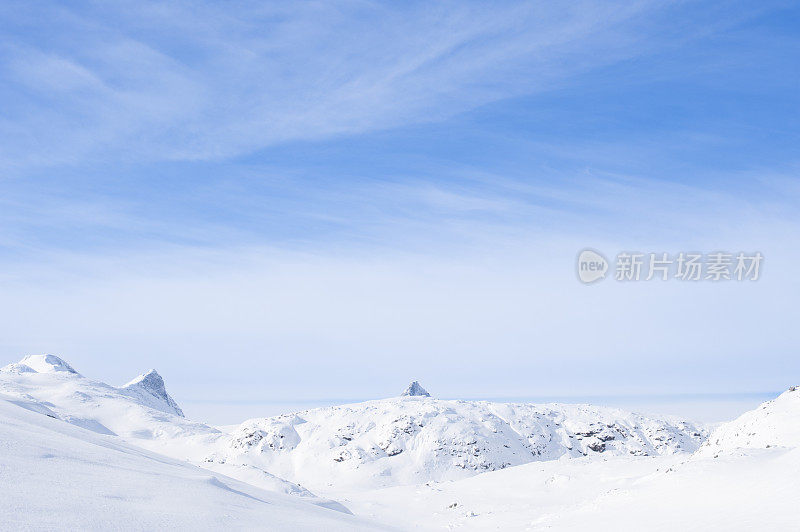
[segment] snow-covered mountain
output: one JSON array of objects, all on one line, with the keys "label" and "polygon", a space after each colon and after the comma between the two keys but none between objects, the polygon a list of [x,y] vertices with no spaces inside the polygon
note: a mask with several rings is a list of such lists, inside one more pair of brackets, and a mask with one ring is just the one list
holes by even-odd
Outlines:
[{"label": "snow-covered mountain", "polygon": [[68,363],[54,355],[43,354],[45,355],[29,355],[24,357],[17,363],[13,363],[1,368],[0,372],[13,373],[50,373],[61,372],[70,374],[79,375]]},{"label": "snow-covered mountain", "polygon": [[715,456],[732,453],[746,449],[791,448],[800,448],[800,387],[793,386],[776,398],[762,404],[754,410],[745,413],[733,421],[723,424],[716,428],[708,439],[697,452],[697,456]]},{"label": "snow-covered mountain", "polygon": [[[204,424],[185,419],[179,406],[167,392],[162,378],[154,370],[142,375],[123,386],[117,387],[84,377],[59,357],[52,355],[30,355],[16,363],[0,368],[0,393],[20,401],[21,405],[52,417],[100,434],[117,436],[140,447],[175,458],[200,464],[211,451],[224,444],[228,437],[217,429]],[[330,504],[327,500],[317,498],[305,488],[277,477],[262,469],[247,465],[206,464],[208,468],[268,490],[302,496],[322,505]]]},{"label": "snow-covered mountain", "polygon": [[137,377],[126,384],[121,388],[135,396],[139,402],[157,410],[177,415],[181,417],[185,417],[183,412],[178,405],[167,392],[163,379],[153,368],[150,371]]},{"label": "snow-covered mountain", "polygon": [[182,411],[166,391],[163,380],[156,372],[152,371],[119,388],[84,377],[63,360],[53,355],[31,355],[25,357],[19,362],[0,368],[0,393],[23,398],[46,406],[58,417],[70,423],[103,434],[112,434],[139,440],[166,440],[181,436],[193,436],[215,434],[219,431],[205,425],[184,419]]},{"label": "snow-covered mountain", "polygon": [[103,434],[117,435],[149,450],[187,460],[262,488],[313,497],[302,485],[324,490],[332,484],[363,488],[458,478],[529,462],[567,457],[622,455],[644,456],[694,451],[706,435],[704,429],[689,422],[650,418],[616,409],[579,405],[541,405],[431,399],[417,381],[409,387],[407,396],[305,411],[293,414],[247,421],[230,434],[184,418],[179,406],[167,392],[163,380],[154,370],[119,388],[83,377],[66,362],[52,355],[29,356],[0,370],[0,392],[34,402],[61,420]]},{"label": "snow-covered mountain", "polygon": [[458,478],[533,461],[590,455],[652,455],[694,451],[705,435],[703,429],[690,423],[653,419],[617,410],[583,405],[539,405],[437,400],[429,397],[418,381],[411,384],[402,397],[307,411],[295,414],[247,421],[230,435],[186,419],[156,371],[149,372],[118,388],[80,376],[68,363],[52,355],[29,356],[0,370],[0,392],[38,403],[55,417],[98,433],[116,435],[152,451],[184,459],[266,489],[314,498],[302,485],[324,490],[332,484],[363,488]]},{"label": "snow-covered mountain", "polygon": [[[143,450],[115,436],[100,434],[63,422],[43,403],[0,394],[0,530],[337,530],[344,531],[386,529],[365,520],[315,504],[310,500],[264,490],[187,463]],[[24,365],[32,369],[49,371],[48,366]]]},{"label": "snow-covered mountain", "polygon": [[719,426],[697,452],[690,456],[678,454],[646,457],[603,454],[599,457],[533,462],[450,482],[409,485],[366,491],[349,490],[338,495],[356,513],[395,523],[400,522],[412,530],[547,530],[570,531],[603,530],[796,530],[798,526],[797,492],[800,467],[800,389],[794,387],[778,397],[728,423]]},{"label": "snow-covered mountain", "polygon": [[292,414],[246,421],[232,433],[227,445],[207,457],[211,463],[250,464],[319,491],[330,485],[368,488],[454,479],[535,461],[587,456],[651,456],[695,451],[707,435],[703,428],[689,422],[651,418],[616,409],[581,405],[551,404],[546,405],[497,403],[481,401],[437,400],[429,396],[408,396],[309,410]]},{"label": "snow-covered mountain", "polygon": [[403,396],[246,421],[229,433],[187,419],[154,370],[118,387],[85,378],[66,362],[53,355],[33,355],[0,370],[0,478],[24,489],[6,490],[0,500],[0,528],[164,528],[370,529],[373,524],[352,518],[338,501],[318,498],[299,484],[342,501],[360,514],[414,530],[465,527],[471,529],[636,529],[646,522],[654,528],[755,528],[790,529],[796,521],[796,473],[800,458],[800,392],[796,387],[717,429],[701,448],[706,432],[699,426],[685,421],[648,417],[615,409],[587,405],[521,404],[434,399],[415,381]]}]

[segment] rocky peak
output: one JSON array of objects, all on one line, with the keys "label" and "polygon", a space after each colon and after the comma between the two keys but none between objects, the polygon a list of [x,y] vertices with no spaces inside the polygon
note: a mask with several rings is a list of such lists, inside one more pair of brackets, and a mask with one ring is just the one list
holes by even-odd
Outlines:
[{"label": "rocky peak", "polygon": [[405,390],[400,396],[419,396],[430,397],[430,393],[429,393],[420,385],[418,381],[413,381]]},{"label": "rocky peak", "polygon": [[137,377],[126,384],[122,388],[126,390],[135,392],[139,395],[149,398],[151,397],[158,400],[158,406],[154,405],[151,401],[147,401],[149,406],[158,408],[160,410],[175,414],[184,417],[184,414],[178,405],[167,392],[163,378],[158,373],[156,370],[152,369],[150,371]]}]

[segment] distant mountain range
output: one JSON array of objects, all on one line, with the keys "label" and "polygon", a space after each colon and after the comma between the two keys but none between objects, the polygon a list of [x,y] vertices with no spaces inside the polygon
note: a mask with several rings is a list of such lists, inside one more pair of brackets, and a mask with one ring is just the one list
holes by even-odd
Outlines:
[{"label": "distant mountain range", "polygon": [[206,425],[187,420],[154,369],[119,388],[83,377],[65,361],[53,355],[33,355],[0,369],[0,392],[33,401],[56,418],[98,433],[118,436],[147,449],[192,462],[264,488],[314,498],[303,486],[322,490],[333,484],[362,488],[454,479],[531,462],[569,457],[634,455],[643,456],[694,452],[708,435],[703,427],[687,421],[648,417],[617,409],[582,405],[535,405],[434,399],[415,380],[400,397],[310,410],[288,415],[248,420],[228,434]]},{"label": "distant mountain range", "polygon": [[[521,493],[540,494],[546,506],[566,482],[577,491],[564,492],[586,498],[587,506],[573,507],[557,501],[559,511],[542,518],[542,522],[571,523],[584,530],[590,517],[612,525],[633,496],[638,502],[631,521],[657,513],[663,492],[688,507],[709,494],[728,509],[731,524],[738,525],[737,511],[752,522],[787,523],[794,505],[785,502],[800,449],[800,389],[795,387],[708,434],[703,426],[679,419],[651,417],[616,409],[580,404],[530,404],[435,399],[415,380],[400,396],[249,420],[227,431],[188,420],[154,369],[119,387],[86,378],[65,361],[53,355],[32,355],[0,369],[0,473],[23,487],[0,497],[0,522],[43,527],[108,528],[199,527],[198,523],[215,523],[215,527],[240,526],[285,529],[373,529],[379,525],[354,518],[343,504],[308,491],[339,498],[342,493],[364,495],[350,500],[368,514],[382,503],[386,512],[404,512],[391,493],[417,497],[421,486],[437,501],[491,492],[493,497],[478,496],[470,499],[475,508],[505,506],[504,482],[514,482],[514,511],[505,523],[523,523],[531,506]],[[735,486],[740,474],[757,475],[762,469],[771,475],[752,496],[776,508],[766,517],[737,502],[742,493]],[[442,515],[435,505],[431,514],[414,515],[414,523],[425,528],[431,518],[448,526],[466,523],[477,514],[472,510]],[[687,526],[707,521],[709,514],[701,504],[685,522]],[[108,498],[101,511],[86,502],[94,497]],[[176,514],[170,492],[189,510]],[[71,508],[68,517],[55,517],[63,506]],[[140,506],[150,512],[123,515]],[[19,511],[22,507],[32,509],[29,517]],[[670,464],[662,473],[657,464]],[[593,502],[599,493],[605,503]]]}]

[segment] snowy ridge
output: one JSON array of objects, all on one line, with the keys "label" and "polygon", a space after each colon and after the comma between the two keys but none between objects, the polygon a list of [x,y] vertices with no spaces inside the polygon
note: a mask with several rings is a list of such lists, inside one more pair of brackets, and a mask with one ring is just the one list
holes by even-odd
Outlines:
[{"label": "snowy ridge", "polygon": [[795,386],[790,388],[775,399],[765,402],[754,410],[747,412],[736,419],[720,426],[715,430],[697,453],[697,456],[706,456],[727,454],[746,449],[764,449],[777,447],[794,448],[800,447],[800,387]]},{"label": "snowy ridge", "polygon": [[104,434],[112,434],[138,439],[166,439],[182,435],[212,434],[219,431],[201,424],[182,419],[182,411],[167,393],[162,379],[154,371],[136,379],[124,387],[116,387],[84,377],[63,360],[53,355],[33,355],[0,369],[0,392],[43,404],[51,409],[62,420]]},{"label": "snowy ridge", "polygon": [[[184,418],[182,411],[167,392],[162,378],[154,370],[142,375],[121,388],[83,377],[64,361],[53,355],[37,355],[0,369],[0,393],[6,394],[19,406],[103,435],[119,436],[140,447],[176,458],[200,464],[211,449],[215,449],[226,436],[216,429]],[[305,497],[320,505],[330,505],[330,501],[320,499],[304,488],[252,466],[208,464],[210,469],[250,483],[263,489]]]},{"label": "snowy ridge", "polygon": [[[62,360],[52,355],[25,357],[21,362],[0,369],[0,393],[5,394],[19,406],[100,434],[120,437],[143,448],[176,458],[201,464],[205,456],[227,436],[216,429],[184,418],[182,411],[166,391],[163,380],[154,370],[135,379],[123,387],[116,387],[83,377]],[[330,501],[320,499],[304,488],[251,466],[208,464],[210,469],[250,483],[263,489],[305,497],[320,505],[329,505]]]},{"label": "snowy ridge", "polygon": [[79,375],[68,363],[54,355],[42,354],[44,355],[29,355],[25,357],[17,363],[10,364],[0,369],[0,372],[13,373],[44,373],[61,372]]},{"label": "snowy ridge", "polygon": [[581,405],[543,405],[441,400],[424,397],[400,397],[310,410],[293,414],[246,421],[233,433],[227,446],[208,458],[210,462],[254,464],[281,477],[319,490],[330,484],[367,488],[456,479],[531,462],[583,456],[647,456],[694,452],[707,435],[704,429],[689,422],[650,418],[616,409]]},{"label": "snowy ridge", "polygon": [[51,411],[40,403],[0,394],[0,441],[3,449],[0,459],[4,491],[0,501],[0,529],[10,530],[252,530],[268,528],[272,530],[365,530],[380,529],[376,525],[310,500],[264,490],[219,474],[209,472],[181,460],[170,459],[141,449],[113,436],[97,434],[55,419]]},{"label": "snowy ridge", "polygon": [[178,405],[167,392],[163,379],[153,368],[147,373],[139,376],[123,386],[122,388],[137,398],[141,403],[158,410],[177,415],[181,417],[185,417],[183,412]]}]

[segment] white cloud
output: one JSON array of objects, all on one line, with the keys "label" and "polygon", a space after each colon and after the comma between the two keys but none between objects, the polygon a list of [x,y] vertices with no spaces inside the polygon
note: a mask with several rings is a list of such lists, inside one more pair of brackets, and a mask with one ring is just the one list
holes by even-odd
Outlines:
[{"label": "white cloud", "polygon": [[[1,157],[6,167],[76,161],[94,158],[130,160],[187,159],[216,159],[244,153],[287,140],[323,138],[440,119],[499,98],[535,92],[554,87],[580,72],[643,53],[658,44],[646,34],[647,19],[658,15],[658,3],[597,4],[584,2],[557,7],[546,2],[518,4],[447,4],[293,3],[283,4],[242,3],[219,5],[137,3],[133,11],[107,5],[70,11],[64,6],[41,11],[34,31],[5,36],[10,45],[2,48],[5,99],[19,108],[16,118],[0,123]],[[36,31],[48,33],[47,41],[36,40]]]}]

